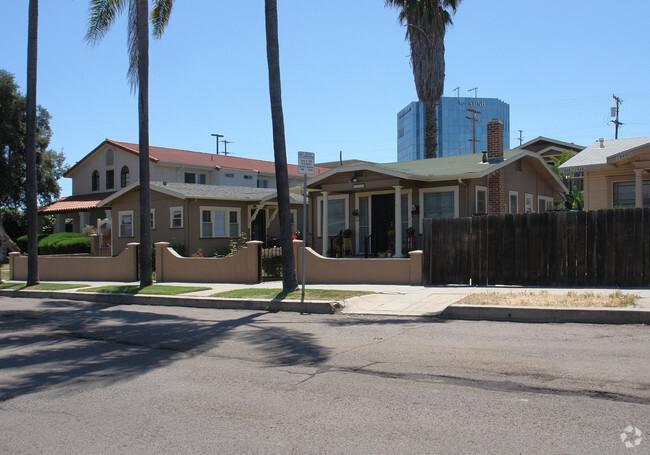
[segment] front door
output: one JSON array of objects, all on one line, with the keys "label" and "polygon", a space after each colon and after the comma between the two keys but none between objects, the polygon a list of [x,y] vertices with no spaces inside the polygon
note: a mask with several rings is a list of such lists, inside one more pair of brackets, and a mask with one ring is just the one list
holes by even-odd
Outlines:
[{"label": "front door", "polygon": [[[251,223],[251,240],[263,241],[263,246],[266,247],[266,210],[262,209],[258,213],[255,219]],[[251,212],[251,216],[255,213],[254,208]]]},{"label": "front door", "polygon": [[388,231],[394,230],[394,219],[395,215],[394,198],[394,194],[385,194],[381,195],[372,195],[371,200],[371,221],[372,237],[371,248],[374,255],[379,251],[386,251],[389,247],[389,236]]}]

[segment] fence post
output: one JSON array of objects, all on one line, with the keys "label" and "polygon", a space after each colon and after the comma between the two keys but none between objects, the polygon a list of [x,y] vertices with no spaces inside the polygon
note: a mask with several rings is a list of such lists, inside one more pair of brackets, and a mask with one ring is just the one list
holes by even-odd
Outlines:
[{"label": "fence post", "polygon": [[423,266],[423,250],[414,250],[409,252],[408,252],[410,259],[410,285],[424,285]]},{"label": "fence post", "polygon": [[133,242],[131,243],[127,243],[127,249],[132,258],[131,264],[132,268],[130,275],[131,275],[132,281],[139,281],[140,276],[139,261],[139,255],[140,251],[138,242]]},{"label": "fence post", "polygon": [[262,281],[261,260],[261,251],[263,242],[255,240],[251,241],[247,241],[246,246],[248,249],[246,253],[247,255],[247,272],[246,282],[251,284],[255,283],[259,283]]},{"label": "fence post", "polygon": [[164,256],[166,249],[171,244],[168,242],[158,242],[154,244],[155,248],[155,262],[156,278],[156,282],[163,282],[165,270],[164,269]]}]

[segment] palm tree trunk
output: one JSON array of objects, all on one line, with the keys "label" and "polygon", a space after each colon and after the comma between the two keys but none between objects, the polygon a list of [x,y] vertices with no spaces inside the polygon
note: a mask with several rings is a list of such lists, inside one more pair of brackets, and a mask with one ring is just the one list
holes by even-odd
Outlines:
[{"label": "palm tree trunk", "polygon": [[28,234],[28,262],[27,285],[31,286],[37,284],[39,280],[38,267],[38,242],[37,238],[38,228],[37,201],[36,144],[35,140],[36,132],[36,101],[37,67],[38,19],[38,0],[29,0],[29,6],[27,83],[26,106],[26,137],[25,141],[26,153],[26,203]]},{"label": "palm tree trunk", "polygon": [[137,0],[137,25],[138,47],[138,103],[139,125],[139,149],[140,215],[139,219],[140,227],[140,286],[143,287],[152,285],[152,255],[150,213],[150,181],[149,158],[149,110],[148,99],[149,66],[148,9],[147,0]]},{"label": "palm tree trunk", "polygon": [[436,110],[437,106],[437,102],[428,102],[425,103],[425,158],[437,158],[437,115]]},{"label": "palm tree trunk", "polygon": [[290,207],[288,175],[284,123],[282,105],[278,29],[277,0],[265,0],[266,34],[270,97],[273,129],[274,154],[277,188],[282,256],[283,290],[287,292],[295,290],[297,286],[297,280],[293,250],[293,242],[291,230]]}]

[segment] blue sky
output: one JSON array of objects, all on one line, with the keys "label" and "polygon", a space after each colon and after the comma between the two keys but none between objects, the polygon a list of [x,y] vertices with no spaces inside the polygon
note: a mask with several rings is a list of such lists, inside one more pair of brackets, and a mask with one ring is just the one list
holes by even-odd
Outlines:
[{"label": "blue sky", "polygon": [[[620,137],[650,136],[650,29],[647,25],[650,6],[641,0],[618,3],[604,0],[559,2],[479,1],[463,1],[446,36],[446,69],[445,96],[454,96],[453,88],[460,86],[461,97],[472,95],[466,91],[476,86],[480,97],[498,97],[511,105],[511,146],[516,144],[520,128],[526,141],[541,135],[587,146],[601,137],[614,138],[614,127],[607,123],[614,93],[622,98]],[[417,98],[409,61],[409,48],[395,10],[384,7],[384,0],[332,0],[328,2],[279,0],[281,70],[288,160],[296,163],[298,150],[315,152],[317,161],[337,160],[341,150],[345,159],[357,158],[382,162],[396,161],[396,113]],[[237,156],[273,160],[273,154],[266,60],[263,0],[239,1],[177,0],[166,35],[150,45],[150,144],[212,153],[216,145],[211,133],[224,134],[232,143],[227,148]],[[65,153],[68,164],[74,164],[106,138],[137,143],[137,101],[127,82],[126,22],[122,17],[97,47],[83,42],[87,22],[89,2],[80,0],[40,1],[39,29],[38,102],[52,113],[52,148]],[[24,92],[26,77],[27,0],[1,0],[0,9],[4,24],[0,29],[0,67],[13,73]],[[62,180],[63,196],[71,193],[70,181]]]}]

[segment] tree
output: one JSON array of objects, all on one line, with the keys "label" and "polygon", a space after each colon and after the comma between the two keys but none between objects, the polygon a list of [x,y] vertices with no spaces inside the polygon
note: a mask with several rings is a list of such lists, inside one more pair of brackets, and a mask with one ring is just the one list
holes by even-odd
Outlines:
[{"label": "tree", "polygon": [[411,55],[411,62],[418,99],[425,104],[425,158],[433,158],[437,157],[437,123],[436,106],[443,93],[445,72],[444,48],[444,38],[447,26],[452,25],[452,15],[456,13],[457,7],[463,0],[386,0],[384,5],[399,8],[399,22],[406,25],[406,39],[410,41]]},{"label": "tree", "polygon": [[273,130],[274,154],[277,190],[282,256],[283,290],[289,292],[296,289],[297,283],[291,228],[289,187],[284,124],[281,91],[278,27],[277,0],[265,0],[266,35],[270,98]]},{"label": "tree", "polygon": [[565,198],[565,208],[571,210],[584,210],[584,193],[576,186],[571,187],[571,181],[574,175],[573,173],[561,173],[559,167],[571,158],[573,155],[572,151],[565,150],[561,152],[560,157],[552,156],[551,158],[552,162],[550,166],[552,170],[556,173],[567,187],[570,187],[570,191],[564,194]]},{"label": "tree", "polygon": [[[139,142],[139,170],[140,196],[139,207],[140,215],[139,219],[140,229],[140,287],[152,285],[152,255],[150,213],[149,126],[149,105],[148,101],[149,73],[148,5],[147,0],[90,0],[90,16],[89,27],[85,39],[92,44],[98,43],[108,31],[118,15],[122,13],[128,3],[128,42],[129,66],[127,77],[133,91],[138,90]],[[154,10],[166,16],[165,24],[169,17],[173,0],[153,0]]]},{"label": "tree", "polygon": [[38,14],[38,0],[29,0],[28,40],[27,69],[26,116],[26,136],[25,140],[26,156],[26,169],[27,173],[26,184],[26,197],[28,240],[28,251],[27,286],[32,286],[38,283],[39,279],[38,270],[38,243],[37,184],[36,133],[37,127],[36,123],[37,111],[36,97],[37,75]]},{"label": "tree", "polygon": [[[18,235],[17,230],[2,225],[7,219],[7,209],[17,219],[24,219],[23,212],[26,206],[26,99],[20,92],[13,75],[5,70],[0,70],[0,263],[5,258],[7,247],[14,247],[10,239],[28,233],[23,231],[24,223],[20,222],[21,230]],[[50,126],[51,116],[45,108],[38,106],[37,110],[35,138],[36,156],[36,180],[37,188],[36,195],[38,203],[45,205],[59,197],[61,189],[58,182],[67,169],[64,163],[65,159],[64,154],[48,149],[52,134]],[[6,227],[7,232],[3,234]]]}]

